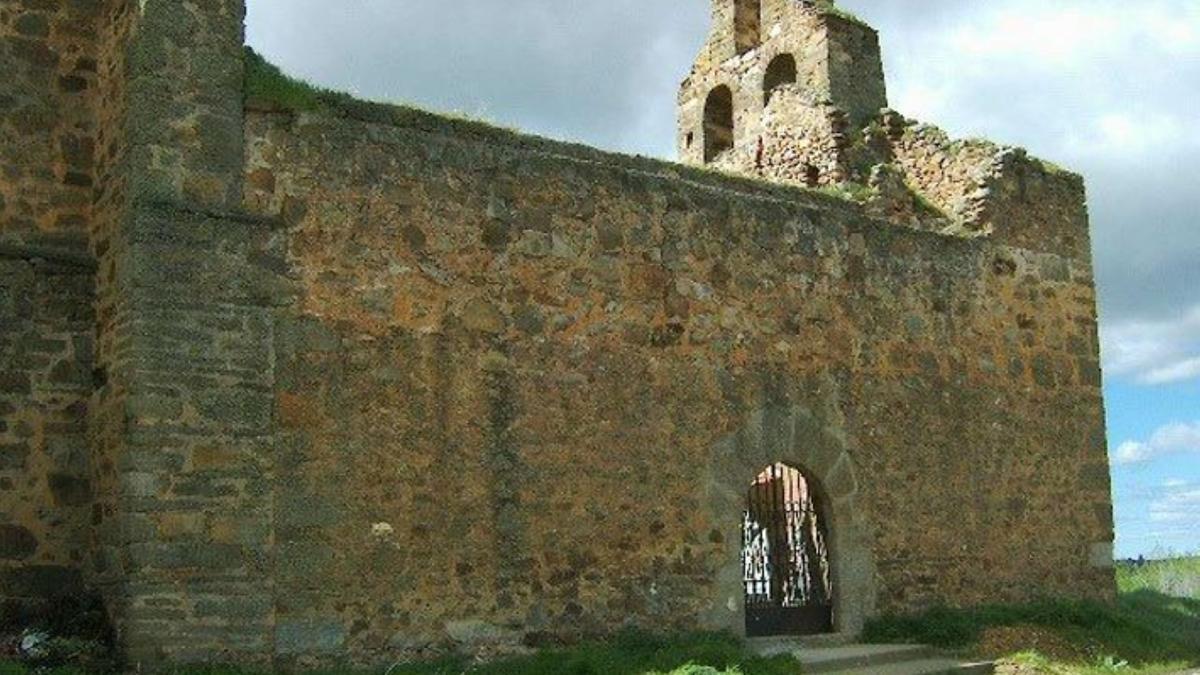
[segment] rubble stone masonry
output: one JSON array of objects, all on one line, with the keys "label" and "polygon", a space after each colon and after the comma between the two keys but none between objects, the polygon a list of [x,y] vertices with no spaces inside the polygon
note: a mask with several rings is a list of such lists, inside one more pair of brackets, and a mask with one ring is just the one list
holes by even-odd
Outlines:
[{"label": "rubble stone masonry", "polygon": [[[0,0],[0,124],[0,593],[7,602],[85,588],[102,593],[125,650],[135,663],[378,664],[460,650],[487,652],[611,633],[622,628],[744,630],[741,536],[746,490],[762,468],[784,461],[806,472],[828,504],[837,629],[853,632],[878,613],[1052,596],[1112,599],[1112,520],[1093,281],[1082,180],[1007,148],[954,141],[887,111],[881,75],[856,82],[851,67],[878,64],[875,34],[852,19],[765,0],[759,22],[734,23],[733,3],[717,3],[718,28],[686,85],[704,94],[730,72],[751,81],[768,61],[752,41],[790,24],[804,76],[768,103],[755,82],[757,131],[773,134],[760,170],[743,135],[718,165],[750,177],[602,152],[403,109],[361,105],[340,116],[243,106],[241,0]],[[802,188],[812,162],[827,190],[860,179],[872,192],[860,203]],[[681,148],[688,163],[705,163],[685,138],[703,113],[681,95]]]},{"label": "rubble stone masonry", "polygon": [[0,172],[0,591],[6,614],[12,600],[26,601],[58,592],[81,592],[92,503],[86,405],[93,385],[94,321],[92,302],[94,263],[87,250],[97,126],[91,111],[92,93],[97,85],[96,9],[91,2],[0,2]]}]

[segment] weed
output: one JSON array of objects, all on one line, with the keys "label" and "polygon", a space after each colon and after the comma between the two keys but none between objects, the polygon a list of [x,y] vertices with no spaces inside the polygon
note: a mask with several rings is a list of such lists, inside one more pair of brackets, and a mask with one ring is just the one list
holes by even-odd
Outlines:
[{"label": "weed", "polygon": [[[428,664],[398,664],[387,670],[390,675],[795,675],[798,665],[789,657],[760,658],[750,655],[738,639],[727,634],[698,634],[668,637],[627,631],[609,640],[541,651],[533,655],[484,664],[472,664],[461,657]],[[230,668],[212,667],[177,670],[176,675],[257,675],[253,672]],[[35,675],[33,671],[19,664],[0,662],[0,675]],[[37,675],[83,675],[81,670],[37,671]],[[312,675],[353,675],[349,670],[312,673]]]},{"label": "weed", "polygon": [[1177,670],[1200,664],[1200,558],[1178,558],[1140,566],[1123,564],[1118,567],[1117,577],[1120,593],[1116,604],[1093,602],[1044,601],[1018,606],[993,606],[970,609],[935,608],[919,615],[886,617],[870,623],[864,637],[868,641],[922,643],[963,652],[976,648],[987,629],[1002,627],[1033,626],[1080,648],[1089,657],[1063,663],[1036,652],[1023,652],[1008,659],[1042,672],[1081,673],[1147,673]]}]

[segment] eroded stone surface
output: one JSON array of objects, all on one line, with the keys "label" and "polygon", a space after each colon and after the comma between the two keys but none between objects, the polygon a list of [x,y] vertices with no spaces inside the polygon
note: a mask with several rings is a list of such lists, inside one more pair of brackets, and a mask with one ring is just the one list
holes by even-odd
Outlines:
[{"label": "eroded stone surface", "polygon": [[[841,628],[850,630],[872,613],[1045,596],[1112,597],[1112,529],[1091,266],[1081,180],[1014,151],[953,140],[887,111],[876,39],[870,28],[805,3],[765,0],[756,22],[728,2],[681,100],[681,145],[689,162],[699,156],[686,137],[702,120],[694,96],[729,78],[741,131],[714,164],[785,184],[770,184],[536,139],[411,111],[362,108],[369,121],[241,110],[241,2],[106,1],[78,3],[11,2],[0,7],[0,58],[11,76],[0,91],[3,167],[0,180],[0,591],[6,598],[99,588],[133,662],[230,660],[296,666],[348,660],[376,665],[461,647],[485,653],[611,632],[632,624],[658,630],[741,629],[740,518],[749,481],[779,460],[806,470],[829,501]],[[865,206],[786,186],[861,181],[872,193]],[[798,80],[762,91],[767,65],[794,48]]]}]

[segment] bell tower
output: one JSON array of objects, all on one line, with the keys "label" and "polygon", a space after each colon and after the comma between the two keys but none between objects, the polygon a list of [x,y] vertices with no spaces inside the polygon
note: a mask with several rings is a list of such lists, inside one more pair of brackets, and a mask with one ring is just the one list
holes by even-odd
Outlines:
[{"label": "bell tower", "polygon": [[810,186],[835,184],[847,180],[846,141],[877,117],[887,101],[878,36],[873,28],[835,7],[831,0],[713,0],[710,34],[679,94],[678,156],[684,162]]}]

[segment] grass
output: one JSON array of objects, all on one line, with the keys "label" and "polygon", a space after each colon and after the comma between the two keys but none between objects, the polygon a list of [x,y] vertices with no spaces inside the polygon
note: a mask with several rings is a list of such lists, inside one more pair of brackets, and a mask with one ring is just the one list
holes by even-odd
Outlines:
[{"label": "grass", "polygon": [[818,5],[826,14],[830,14],[851,22],[870,28],[869,24],[856,15],[836,5],[836,0],[819,0]]},{"label": "grass", "polygon": [[865,203],[875,196],[876,192],[873,188],[858,182],[850,181],[833,185],[822,186],[816,189],[820,192],[842,199],[859,203]]},{"label": "grass", "polygon": [[[1112,673],[1148,674],[1177,672],[1200,665],[1200,558],[1180,557],[1141,565],[1120,564],[1117,571],[1119,595],[1116,603],[1045,601],[1016,606],[989,606],[971,609],[933,609],[917,616],[887,617],[869,623],[863,641],[925,644],[976,657],[998,658],[1027,672],[1073,675]],[[724,634],[699,634],[666,637],[628,631],[609,640],[547,650],[487,664],[476,664],[459,657],[436,663],[392,666],[388,675],[795,675],[799,667],[788,657],[762,658],[751,655],[735,637]],[[71,668],[32,669],[20,664],[0,662],[0,675],[82,675],[85,671]],[[176,671],[181,675],[257,675],[252,672],[234,669],[208,668]],[[352,670],[333,670],[312,675],[351,675]]]},{"label": "grass", "polygon": [[570,648],[542,651],[534,655],[456,671],[443,671],[437,675],[456,675],[463,672],[475,675],[667,675],[793,675],[798,671],[795,662],[787,656],[768,659],[751,656],[736,638],[726,635],[703,634],[670,638],[655,637],[637,633],[628,633],[606,642],[597,642]]},{"label": "grass", "polygon": [[1046,601],[1019,606],[991,606],[965,610],[937,608],[916,616],[883,618],[869,624],[864,639],[871,641],[921,643],[989,658],[1000,657],[1037,672],[1058,673],[1147,673],[1174,672],[1200,665],[1200,558],[1176,558],[1139,566],[1120,564],[1117,571],[1119,594],[1116,604]]},{"label": "grass", "polygon": [[[760,658],[749,654],[739,640],[727,634],[698,634],[682,636],[662,637],[628,631],[608,641],[592,642],[573,647],[544,650],[532,655],[503,660],[488,664],[473,664],[464,659],[450,659],[435,663],[392,666],[388,671],[389,675],[795,675],[798,671],[797,664],[789,657]],[[83,671],[71,669],[35,670],[19,664],[0,662],[0,675],[83,675]],[[250,671],[227,668],[177,670],[178,675],[258,675]],[[316,671],[310,675],[353,675],[351,670]]]},{"label": "grass", "polygon": [[293,112],[317,112],[332,116],[384,124],[408,124],[415,118],[436,118],[448,123],[460,122],[514,134],[517,130],[495,124],[488,120],[460,112],[431,112],[414,106],[361,100],[348,93],[320,87],[287,74],[246,45],[244,58],[245,70],[244,93],[247,108]]}]

